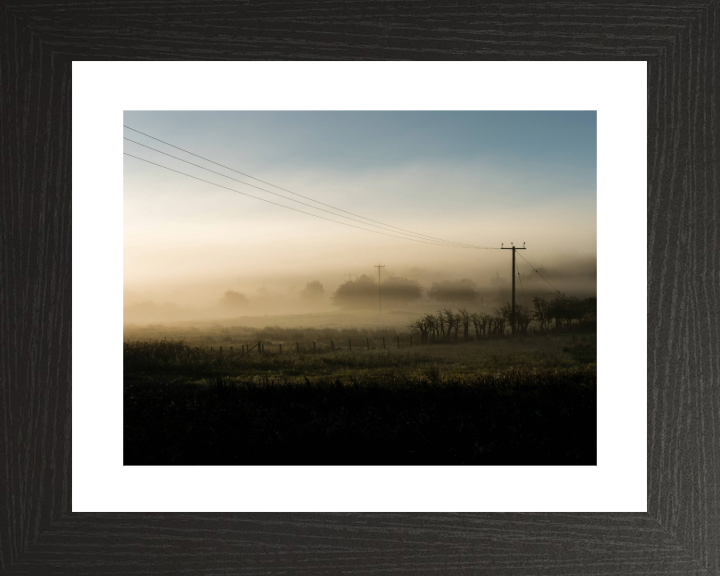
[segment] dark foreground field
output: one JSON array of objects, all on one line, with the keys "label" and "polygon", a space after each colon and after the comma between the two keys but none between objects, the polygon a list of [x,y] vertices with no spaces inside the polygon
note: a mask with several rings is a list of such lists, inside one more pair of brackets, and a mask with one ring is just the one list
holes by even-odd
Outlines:
[{"label": "dark foreground field", "polygon": [[481,464],[518,465],[537,464],[592,465],[596,463],[596,380],[594,342],[563,336],[417,347],[412,349],[308,354],[221,356],[217,352],[169,341],[125,343],[124,426],[124,464],[268,465],[356,465],[409,464],[442,465]]}]

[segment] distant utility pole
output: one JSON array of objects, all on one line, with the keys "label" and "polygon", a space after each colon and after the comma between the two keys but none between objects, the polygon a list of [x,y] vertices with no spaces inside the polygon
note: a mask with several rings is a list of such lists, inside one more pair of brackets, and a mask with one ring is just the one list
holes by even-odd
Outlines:
[{"label": "distant utility pole", "polygon": [[386,266],[382,265],[375,265],[377,266],[373,266],[378,268],[379,282],[378,286],[379,294],[379,311],[381,314],[381,289],[380,285],[381,273],[381,268]]},{"label": "distant utility pole", "polygon": [[353,274],[343,274],[349,277],[349,281],[352,281],[352,278]]},{"label": "distant utility pole", "polygon": [[513,251],[512,254],[512,308],[511,323],[512,335],[515,336],[515,309],[516,311],[515,302],[515,272],[516,268],[515,261],[515,250],[526,249],[524,242],[522,248],[516,248],[511,242],[511,248],[504,248],[504,244],[501,244],[501,249],[510,249]]}]

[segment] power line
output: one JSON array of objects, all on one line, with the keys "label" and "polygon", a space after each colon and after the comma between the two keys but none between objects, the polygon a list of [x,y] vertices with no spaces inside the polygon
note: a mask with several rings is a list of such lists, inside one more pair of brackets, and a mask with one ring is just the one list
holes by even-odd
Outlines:
[{"label": "power line", "polygon": [[[307,212],[287,206],[259,197],[255,196],[212,182],[150,161],[124,152],[123,154],[153,165],[166,169],[212,185],[222,188],[284,208],[322,219],[369,232],[417,242],[447,247],[464,248],[476,248],[471,246],[457,246],[421,240],[387,233],[375,230],[371,230],[360,227]],[[492,248],[482,248],[485,249],[494,249]]]},{"label": "power line", "polygon": [[559,292],[548,280],[544,278],[540,272],[536,269],[520,254],[520,255],[533,270],[547,283],[552,287],[555,292]]},{"label": "power line", "polygon": [[524,294],[524,290],[521,277],[519,270],[519,266],[516,265],[516,269],[518,278],[520,282],[522,299],[525,304],[526,305],[527,305],[527,301],[525,298]]},{"label": "power line", "polygon": [[[438,241],[456,244],[462,244],[422,234],[416,233],[356,214],[333,206],[316,200],[273,184],[237,170],[226,166],[174,145],[133,128],[123,124],[124,127],[167,145],[204,160],[252,179],[276,188],[283,191],[342,212],[388,227],[418,236]],[[480,249],[496,249],[496,248],[467,245]],[[244,184],[255,187],[251,184],[243,183]]]},{"label": "power line", "polygon": [[[285,196],[237,179],[199,165],[149,146],[140,143],[126,137],[123,139],[180,161],[232,180],[237,182],[274,195],[287,200],[343,218],[384,230],[387,229],[377,225],[364,222],[314,206]],[[438,239],[441,242],[456,245],[460,247],[476,247],[473,245]],[[407,233],[424,239],[425,235],[409,232]]]}]

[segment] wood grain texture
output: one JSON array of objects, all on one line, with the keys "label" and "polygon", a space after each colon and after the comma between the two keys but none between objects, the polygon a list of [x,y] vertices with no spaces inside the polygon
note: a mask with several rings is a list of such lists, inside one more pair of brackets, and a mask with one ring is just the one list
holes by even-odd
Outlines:
[{"label": "wood grain texture", "polygon": [[[0,573],[17,574],[260,574],[490,573],[520,575],[720,574],[720,254],[718,236],[720,210],[719,2],[656,2],[432,3],[424,0],[374,3],[343,1],[256,2],[153,0],[44,3],[5,2],[0,8],[0,432]],[[648,60],[648,514],[74,514],[70,513],[71,331],[71,60],[431,59],[442,60]]]}]

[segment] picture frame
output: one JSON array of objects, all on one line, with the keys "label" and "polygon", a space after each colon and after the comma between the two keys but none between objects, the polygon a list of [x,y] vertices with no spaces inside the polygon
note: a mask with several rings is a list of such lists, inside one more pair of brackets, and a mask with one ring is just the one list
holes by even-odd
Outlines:
[{"label": "picture frame", "polygon": [[[221,4],[201,10],[190,5],[127,7],[117,4],[34,6],[11,1],[0,8],[0,72],[2,84],[0,167],[3,191],[0,307],[0,417],[1,423],[0,572],[31,574],[220,573],[370,573],[379,571],[524,574],[711,574],[720,571],[720,458],[720,405],[717,290],[718,176],[717,60],[719,23],[717,2],[699,4],[500,4],[437,8],[428,4],[326,5],[295,3],[287,5]],[[73,60],[301,59],[644,60],[648,67],[648,513],[299,514],[71,513],[72,326],[71,120]]]}]

